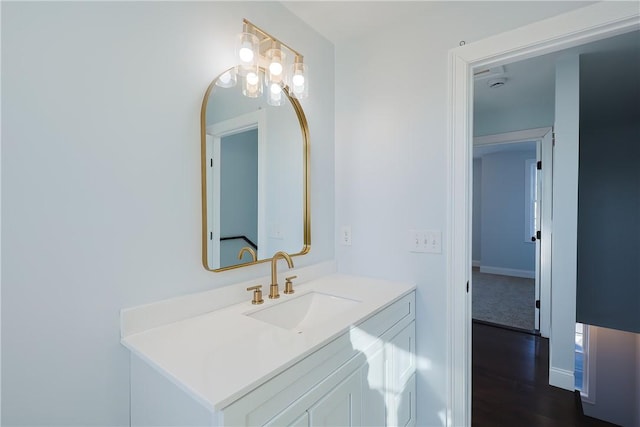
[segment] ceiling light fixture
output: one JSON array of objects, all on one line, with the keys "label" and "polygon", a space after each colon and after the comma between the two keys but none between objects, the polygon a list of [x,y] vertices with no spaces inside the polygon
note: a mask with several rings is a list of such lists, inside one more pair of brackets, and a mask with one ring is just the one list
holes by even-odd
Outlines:
[{"label": "ceiling light fixture", "polygon": [[[243,31],[237,36],[236,53],[239,63],[237,67],[237,75],[241,77],[243,94],[248,97],[256,98],[263,94],[263,85],[267,87],[266,94],[269,105],[282,105],[286,97],[282,91],[287,91],[289,96],[299,99],[307,98],[309,82],[307,65],[303,61],[303,56],[298,52],[245,19],[243,19]],[[230,75],[224,74],[216,84],[222,87],[230,87],[235,85],[237,80],[236,73],[231,71]],[[286,61],[290,58],[294,59],[291,65]]]}]

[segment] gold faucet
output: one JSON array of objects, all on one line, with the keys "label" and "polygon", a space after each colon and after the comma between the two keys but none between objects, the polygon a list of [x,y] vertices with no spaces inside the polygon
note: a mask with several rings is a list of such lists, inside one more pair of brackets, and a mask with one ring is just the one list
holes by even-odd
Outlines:
[{"label": "gold faucet", "polygon": [[251,302],[255,305],[261,304],[265,301],[262,298],[262,285],[257,285],[255,286],[249,287],[248,286],[247,291],[253,291],[253,298]]},{"label": "gold faucet", "polygon": [[279,292],[277,280],[277,260],[281,258],[286,260],[289,268],[293,268],[294,266],[293,262],[289,254],[283,251],[278,251],[273,255],[271,262],[271,281],[269,297],[271,299],[276,299],[280,297]]},{"label": "gold faucet", "polygon": [[257,255],[255,251],[255,250],[249,247],[242,247],[239,252],[237,257],[240,261],[241,260],[245,252],[247,252],[251,255],[253,263],[254,261],[255,263],[257,259]]}]

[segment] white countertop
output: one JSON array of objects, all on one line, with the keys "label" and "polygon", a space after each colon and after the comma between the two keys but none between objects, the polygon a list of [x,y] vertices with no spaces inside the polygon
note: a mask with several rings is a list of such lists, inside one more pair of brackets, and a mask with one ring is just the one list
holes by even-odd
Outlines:
[{"label": "white countertop", "polygon": [[[246,301],[200,315],[124,336],[121,342],[131,351],[145,361],[211,411],[218,411],[284,370],[341,334],[375,314],[388,305],[415,289],[412,284],[352,276],[333,274],[295,286],[296,294],[284,295],[280,286],[281,297],[276,300],[268,300],[268,286],[263,286],[265,304],[256,306],[250,303],[251,294],[246,292]],[[359,301],[354,307],[300,333],[294,330],[283,329],[247,316],[243,313],[255,311],[257,307],[266,308],[311,291],[318,291]]]}]

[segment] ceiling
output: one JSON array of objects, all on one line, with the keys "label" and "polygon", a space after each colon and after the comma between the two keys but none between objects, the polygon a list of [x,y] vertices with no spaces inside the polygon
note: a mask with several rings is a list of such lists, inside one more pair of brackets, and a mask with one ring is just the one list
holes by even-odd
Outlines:
[{"label": "ceiling", "polygon": [[[338,47],[345,41],[365,37],[373,31],[392,31],[400,26],[415,25],[429,25],[430,20],[460,20],[464,22],[484,22],[483,28],[478,30],[482,38],[493,34],[492,23],[499,23],[504,28],[504,16],[510,16],[509,24],[514,28],[594,3],[579,1],[496,1],[489,2],[435,1],[284,1],[283,5],[314,29]],[[626,52],[634,52],[633,56],[637,59],[640,51],[640,32],[633,32],[573,48],[566,51],[557,52],[505,65],[504,70],[505,86],[490,89],[485,80],[477,80],[474,89],[474,114],[495,114],[526,102],[528,107],[538,109],[553,109],[555,102],[555,63],[559,57],[570,53],[581,54],[592,54],[598,52],[617,52],[624,58]],[[639,104],[633,92],[625,92],[624,85],[638,83],[637,73],[618,73],[616,81],[598,82],[598,70],[585,74],[582,78],[592,80],[592,86],[600,88],[600,96],[616,93],[622,101],[620,105]],[[619,60],[601,64],[605,69],[609,65],[625,62]],[[466,35],[462,34],[460,38],[472,42]],[[585,108],[597,108],[596,104]],[[604,114],[599,110],[593,114]]]},{"label": "ceiling", "polygon": [[[601,55],[606,54],[609,61],[601,63],[598,69],[590,63],[587,70],[581,73],[581,80],[589,87],[600,88],[601,92],[600,96],[616,96],[617,105],[624,106],[638,105],[637,92],[625,90],[630,85],[637,85],[640,80],[638,69],[640,50],[640,32],[635,31],[557,52],[505,65],[503,77],[507,79],[503,87],[492,88],[486,83],[492,79],[475,80],[474,89],[474,112],[478,115],[494,113],[525,104],[533,108],[554,108],[555,100],[555,63],[561,56],[577,54],[583,55],[587,58],[595,54]],[[598,105],[582,105],[584,114],[602,114],[602,111],[590,111]],[[616,68],[616,81],[611,81],[601,77],[609,73]]]},{"label": "ceiling", "polygon": [[429,21],[440,20],[460,20],[460,22],[472,22],[481,20],[488,29],[487,35],[492,34],[491,27],[493,22],[499,22],[504,27],[505,16],[510,16],[509,24],[514,28],[536,20],[540,20],[594,3],[595,1],[476,1],[432,1],[428,0],[408,1],[374,1],[353,0],[349,1],[286,1],[280,2],[289,10],[327,39],[336,45],[346,40],[363,37],[373,32],[396,28],[400,25],[404,26],[415,25],[428,25]]},{"label": "ceiling", "polygon": [[434,13],[439,7],[436,3],[426,1],[402,2],[381,1],[377,2],[357,1],[286,1],[282,4],[325,38],[335,44],[345,40],[361,37],[371,32],[402,23],[412,19],[412,16]]}]

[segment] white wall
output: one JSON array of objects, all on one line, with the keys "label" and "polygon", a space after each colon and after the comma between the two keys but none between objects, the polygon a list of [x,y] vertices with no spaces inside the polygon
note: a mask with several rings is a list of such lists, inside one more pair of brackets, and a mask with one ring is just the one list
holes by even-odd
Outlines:
[{"label": "white wall", "polygon": [[578,205],[578,157],[579,135],[579,58],[577,54],[558,59],[556,67],[556,122],[555,126],[556,142],[553,155],[553,190],[552,279],[551,309],[550,384],[570,390],[574,390],[574,344],[576,313],[577,213]]},{"label": "white wall", "polygon": [[418,15],[413,22],[404,22],[379,29],[365,37],[336,43],[336,183],[336,227],[351,224],[353,246],[337,246],[336,252],[340,271],[415,281],[418,287],[416,312],[418,367],[418,425],[441,426],[446,418],[448,337],[445,320],[447,316],[446,256],[448,236],[443,235],[443,254],[412,254],[407,250],[408,230],[414,228],[445,230],[447,218],[446,204],[447,158],[446,130],[447,96],[447,52],[464,40],[468,43],[558,13],[557,3],[481,2],[434,4],[435,13]]},{"label": "white wall", "polygon": [[525,219],[527,215],[526,204],[526,160],[536,158],[535,145],[534,148],[520,151],[509,151],[492,153],[482,156],[481,213],[481,271],[494,272],[498,274],[519,274],[530,277],[535,277],[535,244],[525,237],[528,230]]},{"label": "white wall", "polygon": [[505,108],[497,111],[493,111],[481,114],[476,112],[474,115],[474,136],[480,136],[496,134],[527,129],[532,129],[553,126],[554,120],[554,111],[553,106],[527,105],[526,100],[522,100],[523,105],[509,105]]},{"label": "white wall", "polygon": [[296,267],[334,258],[334,54],[332,45],[276,3],[168,2],[130,2],[2,3],[2,240],[2,425],[127,425],[129,421],[128,353],[119,343],[119,309],[267,275],[268,263],[225,273],[209,273],[201,266],[200,109],[203,95],[212,78],[233,63],[234,42],[244,16],[304,52],[313,74],[311,97],[303,103],[311,131],[312,245],[310,255],[295,259]]},{"label": "white wall", "polygon": [[590,330],[597,329],[597,336],[595,354],[596,358],[595,381],[595,404],[583,402],[583,410],[586,415],[613,423],[621,426],[636,427],[640,426],[640,419],[636,419],[640,398],[637,393],[639,389],[640,356],[637,342],[640,338],[640,334],[593,326],[589,326]]}]

